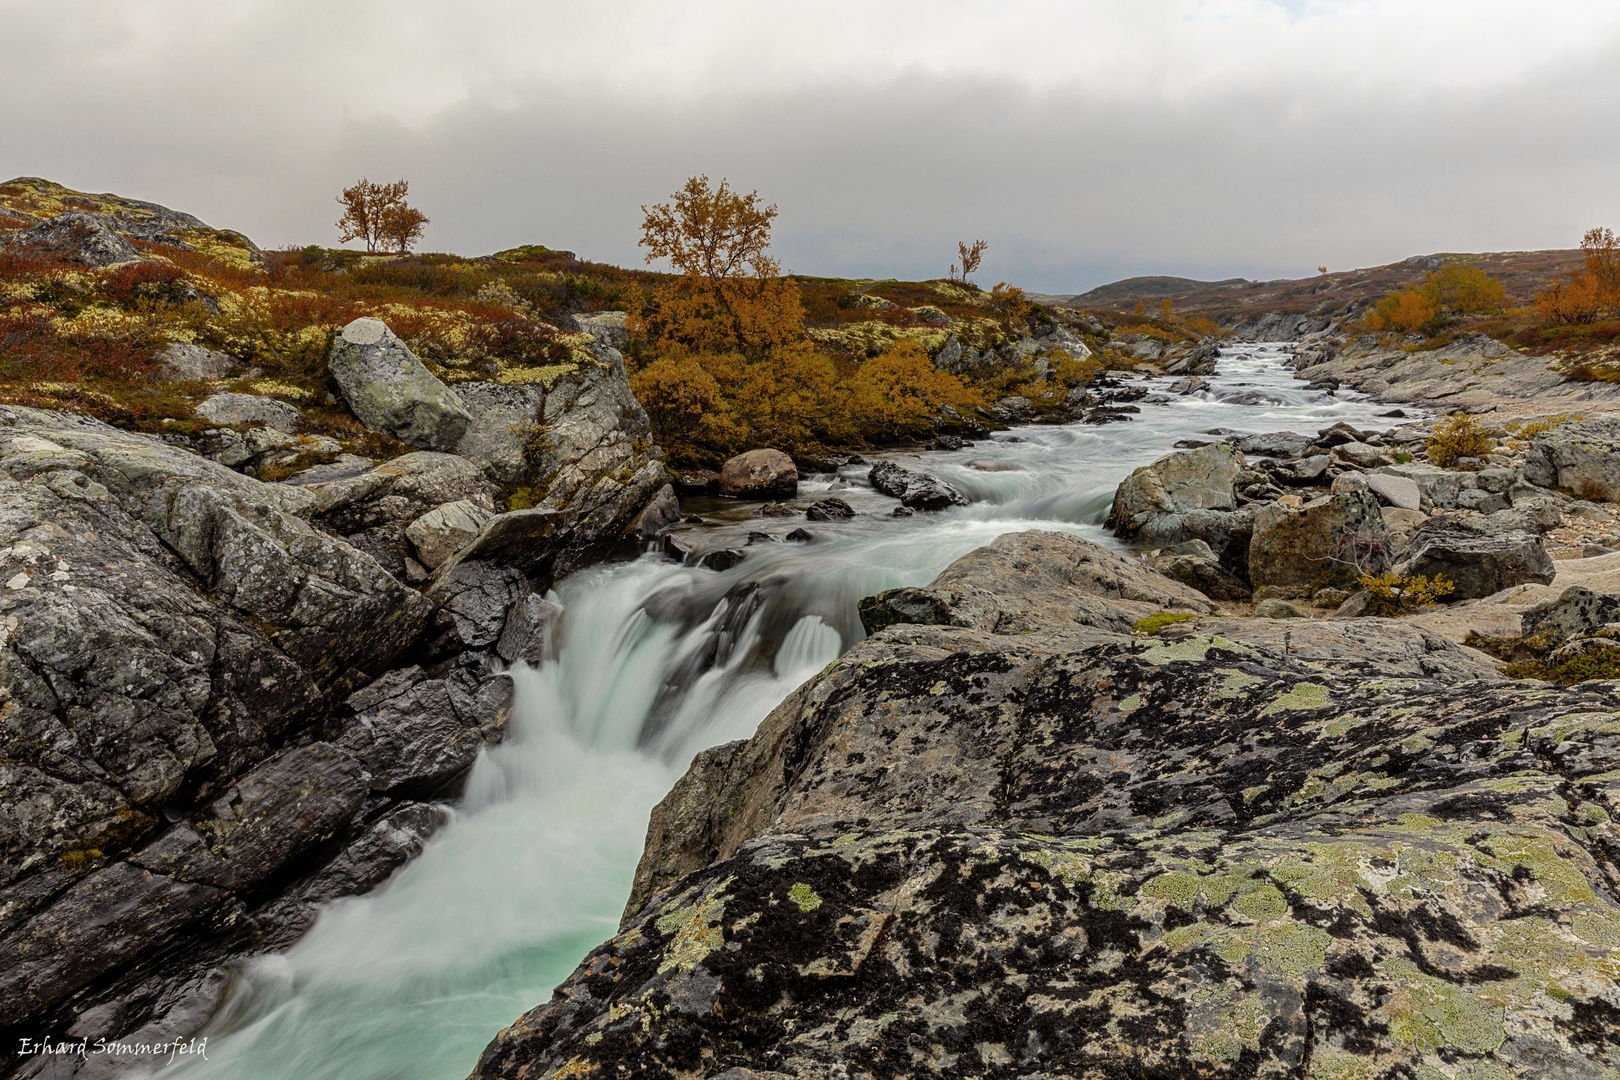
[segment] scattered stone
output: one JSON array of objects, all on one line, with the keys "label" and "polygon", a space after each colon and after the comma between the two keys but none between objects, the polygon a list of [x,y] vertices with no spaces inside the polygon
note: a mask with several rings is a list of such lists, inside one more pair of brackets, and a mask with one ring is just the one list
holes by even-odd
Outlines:
[{"label": "scattered stone", "polygon": [[798,515],[799,509],[790,504],[778,502],[764,505],[754,510],[755,516],[788,517]]},{"label": "scattered stone", "polygon": [[729,459],[723,466],[718,479],[718,494],[727,497],[744,499],[775,500],[797,497],[798,473],[797,468],[790,456],[776,449],[756,449]]},{"label": "scattered stone", "polygon": [[382,321],[374,318],[355,319],[335,338],[328,366],[355,415],[370,429],[389,432],[408,444],[430,450],[451,451],[465,434],[473,419],[457,395],[431,374]]},{"label": "scattered stone", "polygon": [[1378,448],[1356,441],[1335,444],[1330,451],[1330,455],[1334,461],[1349,465],[1361,469],[1373,469],[1394,464],[1393,458]]},{"label": "scattered stone", "polygon": [[195,407],[197,415],[214,423],[231,426],[260,425],[288,434],[294,432],[302,423],[302,415],[295,407],[269,397],[234,393],[219,393],[206,398]]},{"label": "scattered stone", "polygon": [[[1195,529],[1189,526],[1189,515],[1202,510],[1210,517],[1237,512],[1236,485],[1246,464],[1240,453],[1227,444],[1213,444],[1199,448],[1172,453],[1136,470],[1119,485],[1106,524],[1117,535],[1137,542],[1167,544],[1202,537],[1219,553],[1224,553],[1224,545],[1216,542],[1207,523]],[[1231,521],[1229,529],[1241,531],[1246,522]]]},{"label": "scattered stone", "polygon": [[718,572],[728,571],[741,563],[746,556],[745,550],[734,548],[728,549],[717,549],[706,552],[697,561],[697,565]]},{"label": "scattered stone", "polygon": [[1334,478],[1330,486],[1331,494],[1344,494],[1356,492],[1365,492],[1371,490],[1368,479],[1362,473],[1346,472]]},{"label": "scattered stone", "polygon": [[1362,474],[1367,486],[1379,499],[1384,505],[1402,510],[1416,512],[1421,510],[1421,493],[1417,483],[1407,476],[1378,472]]},{"label": "scattered stone", "polygon": [[958,436],[950,435],[940,435],[930,445],[930,449],[938,451],[955,451],[974,446],[971,441]]},{"label": "scattered stone", "polygon": [[1199,376],[1188,376],[1170,384],[1169,392],[1179,395],[1191,395],[1208,389],[1210,384]]},{"label": "scattered stone", "polygon": [[1278,599],[1267,599],[1255,602],[1253,613],[1255,618],[1276,619],[1291,619],[1304,618],[1305,614],[1286,600]]},{"label": "scattered stone", "polygon": [[841,521],[851,519],[856,513],[845,500],[834,497],[827,497],[812,503],[805,511],[806,518],[815,521]]},{"label": "scattered stone", "polygon": [[476,536],[487,522],[495,516],[493,512],[469,500],[458,500],[435,508],[410,523],[405,531],[417,554],[418,561],[429,570],[436,569],[458,550]]},{"label": "scattered stone", "polygon": [[752,546],[763,543],[777,543],[782,542],[781,538],[763,532],[755,531],[750,531],[747,535],[745,541],[745,546]]},{"label": "scattered stone", "polygon": [[1347,590],[1329,587],[1318,590],[1311,598],[1313,605],[1319,608],[1335,610],[1341,606],[1351,595]]},{"label": "scattered stone", "polygon": [[888,461],[880,461],[872,466],[867,478],[874,488],[884,494],[900,499],[903,508],[930,511],[942,510],[952,505],[967,506],[969,501],[952,487],[931,474],[915,472]]},{"label": "scattered stone", "polygon": [[892,517],[901,518],[913,516],[916,512],[909,507],[903,506],[899,506],[894,508],[891,514]]},{"label": "scattered stone", "polygon": [[1241,454],[1252,454],[1289,459],[1304,458],[1317,440],[1310,437],[1292,432],[1284,431],[1271,433],[1241,436],[1232,440],[1235,447]]},{"label": "scattered stone", "polygon": [[1456,506],[1461,487],[1461,479],[1458,473],[1445,470],[1426,464],[1410,463],[1384,466],[1376,470],[1382,474],[1403,477],[1411,480],[1418,486],[1420,498],[1436,508],[1449,509]]},{"label": "scattered stone", "polygon": [[804,528],[800,527],[789,532],[784,538],[785,541],[791,543],[806,543],[810,542],[814,539],[814,535]]}]

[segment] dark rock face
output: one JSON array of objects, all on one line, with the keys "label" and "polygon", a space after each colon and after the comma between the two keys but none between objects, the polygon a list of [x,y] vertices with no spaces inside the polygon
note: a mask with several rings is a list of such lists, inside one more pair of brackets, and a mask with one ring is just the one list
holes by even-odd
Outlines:
[{"label": "dark rock face", "polygon": [[772,449],[756,449],[734,457],[724,463],[718,478],[718,492],[723,496],[748,499],[773,500],[796,497],[797,492],[798,470],[791,457],[780,451]]},{"label": "dark rock face", "polygon": [[0,407],[0,716],[0,1027],[40,1034],[88,1026],[111,1038],[142,1030],[191,1035],[217,1000],[209,974],[232,957],[289,945],[311,923],[316,903],[373,887],[415,853],[444,817],[418,800],[452,793],[481,747],[501,739],[512,702],[507,663],[543,659],[556,613],[534,591],[634,517],[620,480],[598,505],[622,508],[591,519],[591,499],[568,497],[583,512],[551,508],[495,515],[417,591],[362,548],[437,506],[457,500],[488,505],[493,489],[478,466],[453,455],[422,451],[348,478],[310,487],[262,483],[190,452],[78,416]]},{"label": "dark rock face", "polygon": [[1415,531],[1403,559],[1394,569],[1403,575],[1444,576],[1456,586],[1451,599],[1479,598],[1525,582],[1549,584],[1555,576],[1555,566],[1540,537],[1524,530],[1492,528],[1489,519],[1464,519],[1448,517],[1431,519]]},{"label": "dark rock face", "polygon": [[[1363,620],[1344,669],[1194,630],[1178,640],[1139,640],[1076,626],[994,633],[968,626],[894,625],[870,638],[784,701],[751,739],[703,754],[654,815],[633,901],[619,935],[593,952],[555,994],[492,1041],[474,1076],[672,1076],[742,1070],[791,1076],[842,1075],[851,1061],[879,1076],[1419,1076],[1429,1060],[1467,1062],[1475,1075],[1600,1075],[1616,1066],[1615,887],[1612,775],[1620,760],[1612,735],[1620,702],[1610,683],[1561,692],[1529,684],[1472,681],[1466,668],[1416,678],[1380,676],[1382,620]],[[1278,635],[1307,624],[1259,623]],[[1463,651],[1440,642],[1429,657]]]},{"label": "dark rock face", "polygon": [[900,500],[903,507],[915,510],[942,510],[951,505],[967,505],[968,500],[948,484],[929,474],[916,472],[887,461],[882,461],[873,465],[868,475],[869,481],[876,490]]}]

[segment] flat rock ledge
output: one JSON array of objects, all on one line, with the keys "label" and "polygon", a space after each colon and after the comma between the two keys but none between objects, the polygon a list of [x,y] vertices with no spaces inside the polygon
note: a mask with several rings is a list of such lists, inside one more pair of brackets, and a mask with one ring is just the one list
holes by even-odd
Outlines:
[{"label": "flat rock ledge", "polygon": [[[983,619],[961,572],[928,588],[927,625],[899,622],[882,628],[781,703],[751,739],[706,751],[654,813],[632,903],[618,935],[592,952],[554,995],[500,1034],[485,1051],[474,1077],[1357,1077],[1614,1077],[1620,1069],[1620,829],[1620,688],[1605,682],[1563,690],[1487,678],[1449,641],[1379,633],[1380,619],[1297,652],[1270,621],[1254,619],[1255,644],[1235,620],[1172,640],[1115,632],[1098,605],[1121,602],[1074,569],[1074,550],[1037,532],[1042,552],[1003,537],[1000,560],[1048,561],[1039,595],[1011,596],[1009,614]],[[1403,661],[1400,675],[1379,673],[1384,655]]]}]

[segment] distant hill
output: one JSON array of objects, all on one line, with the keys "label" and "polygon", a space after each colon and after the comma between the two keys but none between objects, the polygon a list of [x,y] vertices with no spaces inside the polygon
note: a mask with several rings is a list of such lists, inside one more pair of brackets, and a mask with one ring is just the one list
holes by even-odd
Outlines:
[{"label": "distant hill", "polygon": [[1128,298],[1132,304],[1141,299],[1179,295],[1212,288],[1252,284],[1247,279],[1233,278],[1212,282],[1169,276],[1139,276],[1125,279],[1101,286],[1069,299],[1075,306],[1106,306],[1119,299]]},{"label": "distant hill", "polygon": [[1306,278],[1257,281],[1235,278],[1212,282],[1169,276],[1141,276],[1110,283],[1077,295],[1049,298],[1058,305],[1087,310],[1130,311],[1139,303],[1153,309],[1168,297],[1178,313],[1202,315],[1226,323],[1264,312],[1352,315],[1385,294],[1419,281],[1431,270],[1452,261],[1480,268],[1503,281],[1510,304],[1526,304],[1553,278],[1584,262],[1578,249],[1521,252],[1475,253],[1441,253],[1413,257],[1379,267],[1325,273]]}]

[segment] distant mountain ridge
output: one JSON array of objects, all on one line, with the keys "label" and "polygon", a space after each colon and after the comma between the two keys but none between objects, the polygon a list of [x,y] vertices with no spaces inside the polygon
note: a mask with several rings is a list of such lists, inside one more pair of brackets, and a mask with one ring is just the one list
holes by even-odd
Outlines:
[{"label": "distant mountain ridge", "polygon": [[1385,294],[1422,280],[1428,272],[1451,261],[1480,268],[1503,281],[1510,304],[1526,304],[1551,280],[1584,262],[1580,249],[1550,250],[1484,253],[1440,253],[1421,255],[1378,267],[1329,272],[1305,278],[1256,281],[1240,278],[1206,281],[1166,275],[1130,277],[1077,294],[1042,298],[1060,306],[1091,310],[1130,311],[1139,303],[1152,308],[1168,298],[1179,313],[1204,315],[1226,324],[1264,312],[1303,313],[1333,316],[1352,316]]}]

